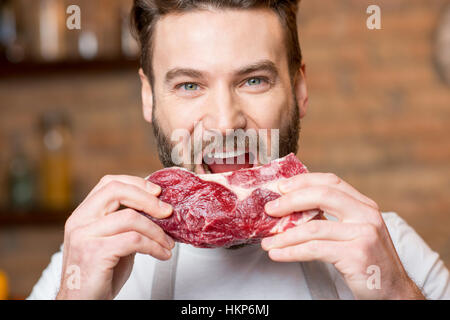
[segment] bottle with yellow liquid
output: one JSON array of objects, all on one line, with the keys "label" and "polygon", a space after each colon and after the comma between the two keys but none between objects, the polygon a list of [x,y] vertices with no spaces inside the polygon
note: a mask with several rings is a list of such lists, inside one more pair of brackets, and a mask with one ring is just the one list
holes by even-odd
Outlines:
[{"label": "bottle with yellow liquid", "polygon": [[72,185],[71,176],[70,155],[71,135],[69,123],[66,115],[58,111],[54,111],[43,115],[41,123],[42,127],[42,145],[41,172],[40,176],[41,184],[41,195],[43,208],[52,211],[63,211],[69,209],[72,204]]},{"label": "bottle with yellow liquid", "polygon": [[9,290],[8,279],[6,273],[0,270],[0,300],[7,300],[9,297]]}]

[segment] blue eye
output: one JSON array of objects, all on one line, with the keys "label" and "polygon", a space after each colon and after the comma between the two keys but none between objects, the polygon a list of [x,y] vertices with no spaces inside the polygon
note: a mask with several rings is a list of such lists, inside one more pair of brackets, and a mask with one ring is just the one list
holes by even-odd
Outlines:
[{"label": "blue eye", "polygon": [[262,83],[262,79],[260,78],[252,78],[247,80],[247,84],[250,86],[256,85],[260,85]]},{"label": "blue eye", "polygon": [[185,89],[187,91],[193,91],[197,90],[199,86],[197,84],[193,83],[186,83],[181,86],[181,87]]}]

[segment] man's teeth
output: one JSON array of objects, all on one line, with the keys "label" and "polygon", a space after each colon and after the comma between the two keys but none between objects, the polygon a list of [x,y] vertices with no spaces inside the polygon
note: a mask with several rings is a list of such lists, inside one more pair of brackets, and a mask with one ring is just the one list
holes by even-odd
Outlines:
[{"label": "man's teeth", "polygon": [[247,152],[244,150],[240,151],[221,152],[209,153],[207,155],[208,158],[221,159],[234,157],[238,157],[245,154]]}]

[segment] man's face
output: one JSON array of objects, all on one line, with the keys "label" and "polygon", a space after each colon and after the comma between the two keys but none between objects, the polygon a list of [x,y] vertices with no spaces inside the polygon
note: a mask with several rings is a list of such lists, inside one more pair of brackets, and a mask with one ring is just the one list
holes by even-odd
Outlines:
[{"label": "man's face", "polygon": [[[153,65],[154,81],[152,89],[142,72],[143,88],[144,114],[147,121],[153,122],[159,145],[160,158],[165,166],[172,166],[171,149],[177,142],[171,141],[172,132],[183,129],[189,132],[194,140],[194,130],[201,125],[204,133],[210,131],[219,132],[225,141],[230,129],[255,130],[268,129],[268,134],[264,136],[266,142],[259,146],[271,150],[272,144],[279,143],[279,156],[283,156],[290,152],[296,152],[299,129],[299,118],[305,114],[307,98],[302,69],[298,71],[296,78],[291,82],[283,28],[277,15],[269,10],[228,10],[200,10],[179,14],[168,14],[157,22],[154,37]],[[250,166],[250,157],[246,155],[247,163],[236,165],[227,165],[227,158],[238,156],[241,152],[249,152],[248,145],[234,154],[229,152],[225,143],[222,150],[214,149],[208,166],[199,164],[192,164],[186,157],[183,166],[198,173],[228,171]],[[206,143],[197,155],[191,147],[190,152],[195,159],[204,156]],[[279,129],[279,141],[272,141],[271,129]],[[181,143],[187,147],[190,143],[185,141]],[[261,163],[260,156],[252,154]]]}]

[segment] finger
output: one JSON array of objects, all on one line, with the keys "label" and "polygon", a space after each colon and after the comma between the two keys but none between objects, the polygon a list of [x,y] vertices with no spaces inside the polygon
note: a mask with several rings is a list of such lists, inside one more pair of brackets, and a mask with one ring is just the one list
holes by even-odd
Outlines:
[{"label": "finger", "polygon": [[148,254],[158,259],[163,260],[168,260],[171,256],[171,251],[167,249],[162,246],[157,242],[148,238],[137,232],[131,231],[104,238],[105,245],[105,251],[118,257],[124,257],[134,253]]},{"label": "finger", "polygon": [[331,173],[307,173],[303,174],[300,174],[285,180],[280,181],[278,185],[279,190],[284,194],[288,193],[301,188],[316,186],[330,186],[335,188],[343,192],[347,193],[356,199],[368,205],[378,209],[377,204],[373,200],[362,194],[357,190],[349,184],[335,175]]},{"label": "finger", "polygon": [[173,210],[171,205],[163,202],[151,194],[133,185],[125,184],[118,181],[112,181],[101,188],[87,200],[82,209],[83,212],[87,212],[93,217],[98,218],[116,210],[122,205],[136,210],[145,212],[151,216],[159,219],[169,217]]},{"label": "finger", "polygon": [[107,215],[91,224],[86,227],[86,231],[91,235],[101,237],[112,236],[116,234],[134,231],[139,233],[158,243],[168,249],[172,249],[174,246],[174,240],[162,230],[163,229],[146,217],[131,209],[125,209]]},{"label": "finger", "polygon": [[299,225],[274,236],[264,238],[261,244],[263,249],[267,251],[276,248],[282,248],[302,243],[313,240],[322,240],[345,241],[352,240],[361,235],[361,224],[344,223],[326,220],[313,220],[303,224]]},{"label": "finger", "polygon": [[344,242],[323,240],[313,240],[304,243],[284,248],[271,249],[268,253],[270,258],[274,261],[283,262],[288,262],[309,261],[318,260],[329,263],[334,264],[340,259],[338,258],[344,256],[345,252]]},{"label": "finger", "polygon": [[375,211],[374,208],[337,189],[326,186],[317,186],[302,188],[284,195],[273,201],[268,202],[265,206],[266,214],[277,217],[285,216],[293,212],[317,209],[324,211],[328,214],[335,216],[341,221],[356,222],[365,222],[369,221],[367,215]]},{"label": "finger", "polygon": [[155,196],[158,196],[161,192],[161,187],[143,178],[134,176],[124,175],[107,175],[100,179],[99,183],[95,186],[87,196],[85,200],[87,199],[99,190],[108,184],[113,181],[117,181],[126,184],[130,184],[142,189]]}]

